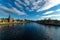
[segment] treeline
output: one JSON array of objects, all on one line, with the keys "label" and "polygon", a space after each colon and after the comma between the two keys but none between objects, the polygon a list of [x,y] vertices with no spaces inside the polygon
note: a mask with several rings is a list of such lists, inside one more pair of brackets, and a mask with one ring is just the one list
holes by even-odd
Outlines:
[{"label": "treeline", "polygon": [[50,19],[46,20],[40,20],[35,22],[42,24],[53,25],[60,25],[60,20],[53,20]]}]

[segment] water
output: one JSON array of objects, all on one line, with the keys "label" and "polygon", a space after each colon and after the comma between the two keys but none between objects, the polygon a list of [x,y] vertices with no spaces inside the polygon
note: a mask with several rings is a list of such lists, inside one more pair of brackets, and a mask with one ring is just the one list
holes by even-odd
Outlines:
[{"label": "water", "polygon": [[36,23],[31,23],[33,22],[29,23],[21,24],[7,25],[0,25],[0,40],[60,40],[60,27],[56,26],[49,26],[43,25]]}]

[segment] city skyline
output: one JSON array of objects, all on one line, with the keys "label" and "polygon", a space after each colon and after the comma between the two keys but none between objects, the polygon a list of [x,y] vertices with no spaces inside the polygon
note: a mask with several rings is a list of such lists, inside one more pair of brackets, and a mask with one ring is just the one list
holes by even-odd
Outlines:
[{"label": "city skyline", "polygon": [[58,0],[0,0],[0,18],[8,18],[8,17],[10,14],[12,18],[17,19],[22,19],[35,20],[39,20],[47,18],[55,19],[60,20],[60,1]]}]

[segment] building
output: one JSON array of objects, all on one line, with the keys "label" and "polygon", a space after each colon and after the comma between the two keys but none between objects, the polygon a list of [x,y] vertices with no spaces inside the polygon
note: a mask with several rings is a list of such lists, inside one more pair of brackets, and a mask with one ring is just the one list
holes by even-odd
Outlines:
[{"label": "building", "polygon": [[10,14],[8,18],[0,18],[0,22],[6,23],[4,22],[10,22],[10,23],[15,21],[13,20],[15,19],[11,18]]},{"label": "building", "polygon": [[7,18],[0,18],[0,24],[2,22],[3,23],[7,23],[5,22],[9,23],[16,22],[14,23],[21,22],[26,22],[28,20],[24,19],[25,20],[16,19],[12,18],[9,14],[9,17]]},{"label": "building", "polygon": [[1,17],[0,22],[4,22],[2,23],[7,22],[8,22],[8,19],[6,18],[2,18]]},{"label": "building", "polygon": [[8,20],[8,22],[11,22],[9,23],[14,22],[14,19],[10,17],[12,16],[9,15]]}]

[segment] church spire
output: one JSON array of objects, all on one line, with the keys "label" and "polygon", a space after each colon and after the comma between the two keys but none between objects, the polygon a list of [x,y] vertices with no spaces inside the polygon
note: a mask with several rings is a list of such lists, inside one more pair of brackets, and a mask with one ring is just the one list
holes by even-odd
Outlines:
[{"label": "church spire", "polygon": [[9,13],[8,22],[11,22],[11,15]]},{"label": "church spire", "polygon": [[11,16],[9,13],[9,18],[10,20]]}]

